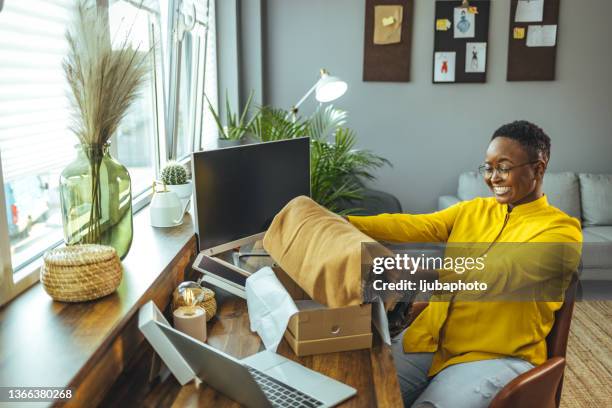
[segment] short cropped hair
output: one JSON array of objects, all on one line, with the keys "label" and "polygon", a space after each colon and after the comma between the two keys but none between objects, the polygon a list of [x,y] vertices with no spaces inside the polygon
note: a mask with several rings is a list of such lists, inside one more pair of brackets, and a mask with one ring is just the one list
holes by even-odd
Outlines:
[{"label": "short cropped hair", "polygon": [[524,120],[520,120],[503,125],[496,130],[490,140],[492,140],[498,137],[506,137],[517,141],[525,148],[531,160],[537,160],[541,158],[548,162],[550,158],[550,150],[551,146],[550,137],[538,126],[530,122]]}]

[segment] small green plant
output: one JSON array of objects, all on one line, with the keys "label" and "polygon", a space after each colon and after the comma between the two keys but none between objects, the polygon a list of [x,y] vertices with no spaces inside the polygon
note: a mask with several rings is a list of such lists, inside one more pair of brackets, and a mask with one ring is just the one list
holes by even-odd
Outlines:
[{"label": "small green plant", "polygon": [[249,130],[256,140],[263,142],[291,139],[299,137],[308,136],[309,125],[307,121],[297,117],[295,121],[291,119],[291,115],[285,110],[268,106],[260,106],[258,110],[257,114],[251,122]]},{"label": "small green plant", "polygon": [[253,116],[250,120],[247,121],[247,116],[249,112],[254,92],[251,91],[241,114],[238,112],[232,112],[229,100],[227,89],[225,98],[226,106],[226,122],[224,126],[218,113],[214,108],[207,96],[205,95],[210,111],[215,121],[219,131],[219,139],[228,140],[239,140],[243,139],[248,130],[252,126],[252,122],[256,119],[257,115]]},{"label": "small green plant", "polygon": [[174,162],[169,162],[163,169],[161,173],[161,178],[163,183],[167,185],[180,185],[188,183],[188,179],[186,169],[181,164]]}]

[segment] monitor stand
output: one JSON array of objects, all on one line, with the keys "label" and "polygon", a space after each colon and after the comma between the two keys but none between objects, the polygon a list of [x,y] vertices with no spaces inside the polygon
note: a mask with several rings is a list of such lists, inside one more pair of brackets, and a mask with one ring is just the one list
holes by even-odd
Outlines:
[{"label": "monitor stand", "polygon": [[266,266],[275,266],[274,261],[265,251],[262,245],[263,233],[205,250],[200,252],[193,264],[193,268],[203,274],[198,283],[204,282],[223,289],[238,296],[246,298],[245,286],[246,280],[251,274]]},{"label": "monitor stand", "polygon": [[263,247],[262,240],[256,240],[254,241],[240,246],[234,256],[235,260],[240,260],[247,257],[270,257]]}]

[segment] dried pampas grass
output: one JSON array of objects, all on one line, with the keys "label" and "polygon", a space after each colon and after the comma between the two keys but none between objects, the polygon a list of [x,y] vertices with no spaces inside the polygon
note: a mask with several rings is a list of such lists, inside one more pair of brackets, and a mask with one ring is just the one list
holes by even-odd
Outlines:
[{"label": "dried pampas grass", "polygon": [[138,96],[139,90],[146,80],[149,69],[149,50],[132,49],[128,35],[114,46],[109,29],[107,9],[96,6],[95,0],[79,0],[76,7],[74,23],[65,35],[69,45],[69,52],[63,63],[63,68],[71,89],[70,99],[74,109],[72,117],[71,131],[78,137],[81,144],[100,147],[107,143],[118,127],[130,106]]}]

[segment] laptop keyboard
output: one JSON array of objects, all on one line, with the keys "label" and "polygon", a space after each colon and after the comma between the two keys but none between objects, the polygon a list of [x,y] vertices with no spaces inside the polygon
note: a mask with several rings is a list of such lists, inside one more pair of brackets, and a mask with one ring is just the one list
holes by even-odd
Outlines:
[{"label": "laptop keyboard", "polygon": [[262,372],[251,367],[247,367],[249,371],[255,380],[260,386],[266,396],[274,407],[310,408],[323,406],[323,403],[267,375]]}]

